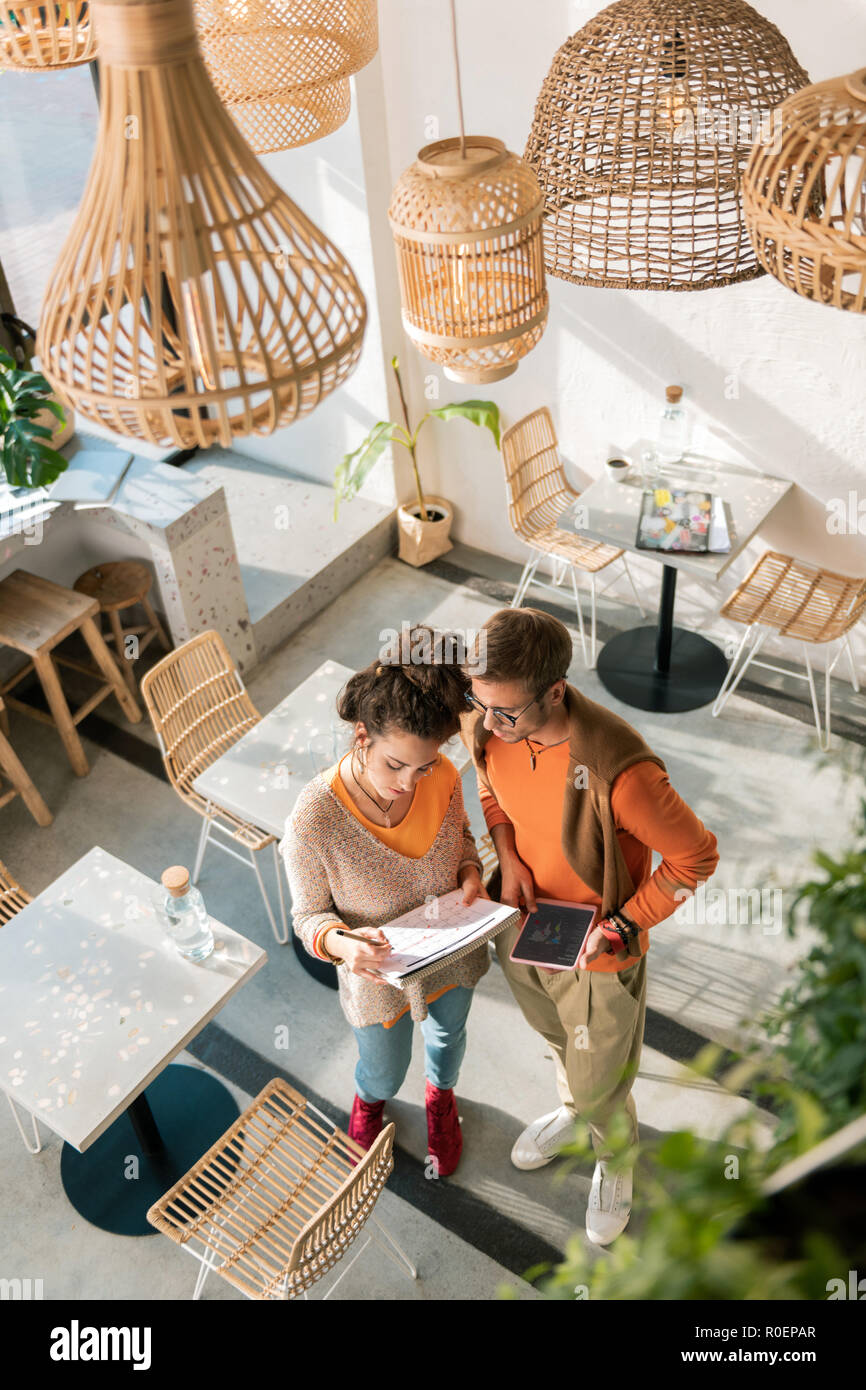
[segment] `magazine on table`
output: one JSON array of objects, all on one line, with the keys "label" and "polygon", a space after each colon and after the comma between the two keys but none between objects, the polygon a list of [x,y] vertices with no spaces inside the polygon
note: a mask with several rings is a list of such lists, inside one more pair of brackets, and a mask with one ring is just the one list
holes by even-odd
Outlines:
[{"label": "magazine on table", "polygon": [[710,553],[725,552],[731,548],[723,500],[707,492],[659,486],[643,492],[636,544],[641,549],[682,553]]}]

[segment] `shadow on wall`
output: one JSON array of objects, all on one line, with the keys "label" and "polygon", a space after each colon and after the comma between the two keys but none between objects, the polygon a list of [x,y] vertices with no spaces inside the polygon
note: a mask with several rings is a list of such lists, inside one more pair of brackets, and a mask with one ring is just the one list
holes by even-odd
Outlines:
[{"label": "shadow on wall", "polygon": [[[815,457],[822,473],[851,474],[850,463],[740,381],[738,385],[737,415],[754,426],[747,435],[734,433],[727,421],[717,421],[711,404],[718,396],[720,366],[636,304],[634,297],[610,291],[584,292],[580,298],[581,311],[563,303],[560,307],[563,318],[574,325],[582,343],[605,358],[649,393],[658,393],[658,375],[652,363],[677,360],[688,354],[689,395],[698,409],[713,422],[709,428],[719,441],[744,456],[756,467],[790,477],[787,460]],[[812,563],[854,576],[866,576],[866,515],[858,517],[856,497],[852,507],[847,496],[834,499],[834,509],[797,482],[759,532],[760,547],[777,549]],[[653,347],[640,358],[626,345],[639,342]],[[731,289],[704,292],[731,294]],[[855,493],[857,477],[850,477]]]}]

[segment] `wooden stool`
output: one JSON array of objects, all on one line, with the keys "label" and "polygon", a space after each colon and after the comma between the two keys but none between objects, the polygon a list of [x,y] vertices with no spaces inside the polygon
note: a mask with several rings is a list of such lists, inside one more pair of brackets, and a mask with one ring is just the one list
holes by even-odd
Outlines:
[{"label": "wooden stool", "polygon": [[[19,794],[37,823],[44,827],[52,823],[53,818],[52,814],[18,758],[7,737],[8,731],[8,717],[3,700],[0,697],[0,768],[4,777],[11,785],[11,789],[4,792],[0,786],[0,808]],[[2,913],[2,902],[0,902],[0,920],[4,920]],[[2,874],[0,874],[0,887],[2,887]]]},{"label": "wooden stool", "polygon": [[[126,717],[133,723],[141,722],[142,712],[128,690],[95,621],[99,608],[98,601],[22,570],[17,570],[0,582],[0,642],[26,654],[31,660],[0,688],[2,696],[33,670],[38,675],[50,708],[50,714],[7,696],[6,704],[22,713],[57,727],[73,770],[80,776],[87,775],[89,767],[76,727],[79,722],[110,694],[115,694]],[[105,682],[72,716],[55,665],[55,660],[90,676],[104,676]],[[52,650],[64,639],[79,629],[99,670],[66,656],[52,656]]]},{"label": "wooden stool", "polygon": [[[104,639],[113,643],[118,665],[133,696],[137,694],[133,666],[134,658],[126,657],[124,638],[131,635],[139,636],[138,655],[142,653],[155,635],[165,650],[170,652],[171,644],[148,598],[152,582],[151,574],[144,564],[132,561],[105,562],[88,570],[75,581],[74,590],[97,600],[101,611],[108,616],[111,632]],[[146,624],[125,628],[121,626],[119,613],[138,603],[143,607],[147,620]]]}]

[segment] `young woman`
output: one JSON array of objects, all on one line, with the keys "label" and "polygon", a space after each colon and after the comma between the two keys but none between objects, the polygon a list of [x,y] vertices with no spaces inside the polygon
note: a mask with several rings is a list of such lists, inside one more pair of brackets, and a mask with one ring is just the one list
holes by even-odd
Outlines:
[{"label": "young woman", "polygon": [[[420,1022],[425,1044],[429,1152],[442,1176],[455,1171],[463,1145],[453,1091],[466,1045],[466,1022],[475,985],[490,965],[486,944],[405,991],[382,981],[375,971],[390,949],[380,927],[431,898],[463,886],[465,903],[483,894],[481,866],[463,804],[461,782],[454,765],[438,750],[458,729],[469,683],[456,664],[398,664],[394,661],[376,660],[349,680],[338,700],[338,715],[354,727],[353,747],[335,766],[318,775],[300,794],[280,848],[285,860],[293,902],[293,927],[309,953],[337,964],[341,1005],[356,1038],[359,1052],[349,1135],[367,1149],[383,1126],[384,1103],[399,1091],[410,1063],[415,1019]],[[429,629],[414,628],[410,651],[425,650],[415,644],[433,636]]]}]

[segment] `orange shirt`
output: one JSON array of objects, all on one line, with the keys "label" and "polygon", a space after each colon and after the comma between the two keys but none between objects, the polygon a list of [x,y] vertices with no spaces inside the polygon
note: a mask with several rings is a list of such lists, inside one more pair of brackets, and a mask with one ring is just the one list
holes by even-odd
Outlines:
[{"label": "orange shirt", "polygon": [[[339,769],[345,759],[327,771],[324,775],[332,791],[345,807],[378,839],[392,849],[411,858],[421,858],[428,852],[435,840],[450,803],[457,777],[457,770],[447,757],[442,755],[429,774],[417,782],[412,802],[405,816],[397,825],[390,828],[382,827],[367,818],[353,800],[343,784]],[[454,986],[447,986],[425,997],[428,1005]],[[382,1025],[385,1029],[392,1026],[410,1009],[408,1003],[400,1014]],[[315,948],[323,933],[316,937]]]},{"label": "orange shirt", "polygon": [[[611,804],[621,849],[636,889],[630,900],[616,906],[641,929],[651,927],[674,912],[683,898],[712,873],[717,863],[716,840],[671,786],[666,774],[656,763],[645,761],[634,764],[618,775],[611,788]],[[509,744],[493,737],[486,744],[486,769],[495,797],[479,782],[479,794],[488,828],[508,822],[514,827],[516,852],[533,873],[537,896],[600,905],[601,900],[570,867],[562,847],[562,816],[569,755],[568,742],[539,753],[533,772],[526,743]],[[619,963],[612,954],[594,960],[587,968],[608,971],[629,967],[632,956]],[[661,864],[651,873],[653,849],[661,855]]]},{"label": "orange shirt", "polygon": [[378,839],[392,849],[411,858],[421,858],[429,851],[435,840],[450,803],[457,777],[457,770],[447,757],[440,755],[440,761],[434,765],[430,773],[416,783],[413,799],[403,819],[396,825],[390,828],[383,827],[368,819],[350,796],[341,778],[340,769],[346,762],[346,758],[323,774],[331,789],[344,806]]}]

